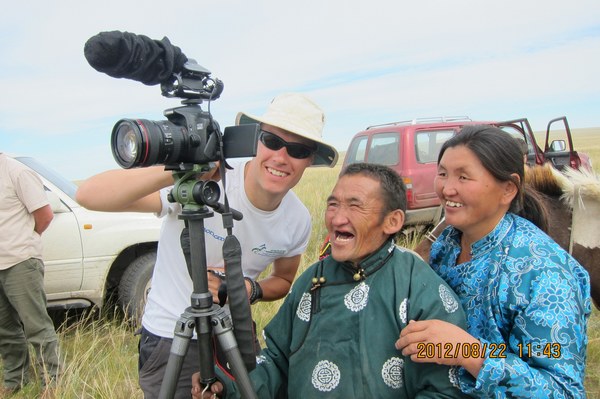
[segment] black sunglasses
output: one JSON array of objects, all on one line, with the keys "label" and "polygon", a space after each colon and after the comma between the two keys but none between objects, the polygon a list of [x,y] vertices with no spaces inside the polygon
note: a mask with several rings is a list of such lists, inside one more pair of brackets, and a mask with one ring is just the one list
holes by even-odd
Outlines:
[{"label": "black sunglasses", "polygon": [[316,150],[316,149],[301,143],[293,143],[287,142],[276,135],[267,131],[261,130],[261,133],[259,139],[268,149],[275,151],[285,147],[289,156],[298,159],[305,159],[311,156]]}]

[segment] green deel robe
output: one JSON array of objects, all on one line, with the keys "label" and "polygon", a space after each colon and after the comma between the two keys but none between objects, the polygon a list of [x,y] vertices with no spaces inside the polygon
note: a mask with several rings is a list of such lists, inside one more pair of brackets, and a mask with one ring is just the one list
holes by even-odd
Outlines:
[{"label": "green deel robe", "polygon": [[[297,280],[278,312],[265,329],[266,347],[258,357],[256,369],[249,374],[259,398],[386,398],[454,398],[465,397],[457,388],[457,368],[428,363],[414,363],[394,347],[400,333],[410,320],[438,319],[447,321],[466,329],[465,315],[454,293],[430,267],[412,252],[398,248],[390,241],[360,264],[359,268],[365,270],[359,282],[353,279],[357,269],[348,264],[336,262],[331,256],[311,266]],[[237,387],[228,379],[219,373],[226,386],[227,397],[240,397]],[[312,281],[324,277],[324,282],[317,286]]]}]

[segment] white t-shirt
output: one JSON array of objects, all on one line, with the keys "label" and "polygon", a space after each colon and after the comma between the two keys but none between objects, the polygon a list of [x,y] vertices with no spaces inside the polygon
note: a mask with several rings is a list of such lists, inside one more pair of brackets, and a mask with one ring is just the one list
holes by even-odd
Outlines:
[{"label": "white t-shirt", "polygon": [[[256,279],[263,270],[277,258],[295,256],[303,253],[307,246],[311,230],[311,219],[307,209],[292,191],[288,192],[277,209],[268,212],[258,209],[251,204],[244,190],[244,163],[239,163],[226,174],[227,194],[229,205],[243,214],[242,221],[234,221],[233,233],[240,242],[242,253],[242,268],[245,276]],[[185,223],[178,218],[182,206],[178,203],[169,203],[166,198],[171,188],[161,189],[162,210],[158,217],[164,217],[158,246],[157,259],[152,280],[152,284],[142,321],[143,326],[153,334],[163,337],[172,338],[177,321],[186,308],[191,305],[190,296],[193,289],[192,284],[181,248],[180,236]],[[223,267],[222,245],[227,233],[223,227],[222,216],[217,213],[212,217],[204,219],[207,267]],[[220,202],[224,202],[224,195],[222,190]]]}]

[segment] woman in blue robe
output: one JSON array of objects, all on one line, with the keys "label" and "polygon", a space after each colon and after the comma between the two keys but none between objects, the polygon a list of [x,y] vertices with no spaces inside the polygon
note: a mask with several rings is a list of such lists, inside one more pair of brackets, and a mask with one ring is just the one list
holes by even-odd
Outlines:
[{"label": "woman in blue robe", "polygon": [[435,187],[444,207],[446,220],[450,224],[431,247],[430,265],[456,292],[467,315],[467,331],[440,320],[415,321],[402,331],[396,346],[414,360],[459,366],[460,390],[474,397],[497,398],[585,398],[584,380],[587,340],[587,323],[591,310],[588,274],[580,264],[533,223],[519,215],[537,216],[536,224],[543,223],[543,212],[531,211],[540,206],[531,194],[523,191],[524,165],[517,141],[505,131],[489,126],[468,126],[444,144],[440,151]]}]

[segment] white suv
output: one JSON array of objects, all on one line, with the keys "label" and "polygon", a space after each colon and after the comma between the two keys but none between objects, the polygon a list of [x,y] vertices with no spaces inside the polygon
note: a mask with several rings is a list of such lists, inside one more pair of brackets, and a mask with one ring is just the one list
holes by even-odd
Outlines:
[{"label": "white suv", "polygon": [[47,230],[42,235],[44,251],[43,256],[45,267],[45,287],[49,308],[61,308],[65,309],[87,307],[94,305],[101,307],[115,294],[118,302],[127,312],[129,316],[137,317],[141,314],[149,288],[154,265],[161,221],[152,214],[100,212],[87,210],[75,202],[76,185],[32,158],[28,157],[13,157],[18,161],[33,169],[40,177],[46,189],[54,214],[54,218]]}]

